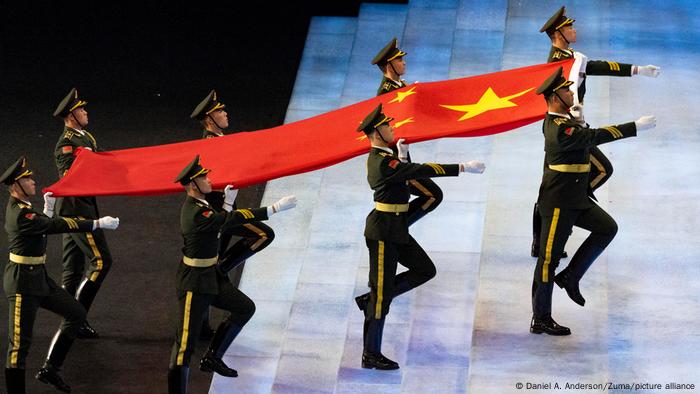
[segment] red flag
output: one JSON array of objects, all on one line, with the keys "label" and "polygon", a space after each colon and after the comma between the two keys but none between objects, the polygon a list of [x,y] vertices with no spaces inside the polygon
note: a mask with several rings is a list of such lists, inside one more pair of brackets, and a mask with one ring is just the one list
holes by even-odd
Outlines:
[{"label": "red flag", "polygon": [[66,176],[44,190],[53,192],[55,196],[152,195],[183,191],[182,185],[172,182],[178,173],[189,163],[196,154],[200,154],[203,166],[213,169],[209,176],[215,188],[220,189],[231,182],[237,188],[277,178],[323,168],[368,152],[369,144],[363,133],[356,132],[359,123],[380,102],[384,104],[384,112],[395,119],[394,125],[396,138],[405,138],[407,143],[412,143],[446,137],[473,137],[500,133],[543,119],[546,109],[544,98],[535,94],[536,88],[560,66],[564,66],[566,76],[573,63],[573,59],[561,62],[538,65],[465,78],[427,83],[417,83],[398,90],[333,111],[300,121],[251,133],[237,133],[224,137],[148,147],[96,153],[80,148],[75,152],[76,158]]}]

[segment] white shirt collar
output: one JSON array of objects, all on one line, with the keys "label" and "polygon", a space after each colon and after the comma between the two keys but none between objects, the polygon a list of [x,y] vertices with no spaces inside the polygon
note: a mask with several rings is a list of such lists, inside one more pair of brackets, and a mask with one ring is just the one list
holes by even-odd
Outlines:
[{"label": "white shirt collar", "polygon": [[555,115],[555,116],[559,116],[567,118],[569,118],[569,115],[567,114],[563,114],[550,111],[548,111],[548,114]]},{"label": "white shirt collar", "polygon": [[199,201],[204,204],[208,206],[209,206],[209,205],[208,201],[204,200],[194,197],[191,198],[193,198],[198,201]]},{"label": "white shirt collar", "polygon": [[373,145],[370,145],[374,148],[376,148],[387,152],[393,154],[393,152],[390,148],[386,147],[382,147]]}]

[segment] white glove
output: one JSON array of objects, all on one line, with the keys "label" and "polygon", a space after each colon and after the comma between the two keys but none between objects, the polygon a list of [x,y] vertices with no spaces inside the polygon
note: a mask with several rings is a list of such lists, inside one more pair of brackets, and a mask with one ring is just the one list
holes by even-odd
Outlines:
[{"label": "white glove", "polygon": [[291,196],[286,196],[282,198],[270,206],[268,208],[268,217],[272,214],[280,212],[289,209],[294,208],[297,204],[297,198],[293,195],[289,195]]},{"label": "white glove", "polygon": [[645,66],[633,66],[636,70],[636,74],[648,77],[651,77],[656,78],[661,72],[661,68],[657,66],[653,65],[647,65]]},{"label": "white glove", "polygon": [[398,155],[401,162],[406,163],[408,160],[408,153],[409,149],[408,144],[405,144],[405,139],[402,138],[397,141],[396,146],[398,151]]},{"label": "white glove", "polygon": [[571,107],[569,111],[570,113],[573,117],[576,122],[582,125],[586,124],[583,112],[583,105],[581,104],[576,104]]},{"label": "white glove", "polygon": [[93,230],[98,229],[102,229],[115,230],[119,225],[119,218],[108,216],[106,216],[94,221],[93,226]]},{"label": "white glove", "polygon": [[44,200],[44,204],[43,213],[50,218],[53,217],[56,200],[57,199],[53,196],[52,192],[46,192],[43,196]]},{"label": "white glove", "polygon": [[648,116],[643,116],[638,119],[634,122],[636,127],[637,131],[649,129],[656,127],[656,117],[653,115],[646,115]]},{"label": "white glove", "polygon": [[[579,59],[584,62],[588,62],[587,61],[588,59],[586,55],[580,52],[576,51],[574,51],[574,59],[579,60]],[[586,64],[584,63],[583,66],[584,66],[583,69],[585,72],[585,66]]]},{"label": "white glove", "polygon": [[471,173],[480,174],[484,172],[485,170],[485,164],[482,162],[475,160],[473,160],[466,163],[461,163],[459,164],[460,168],[460,172],[467,172]]},{"label": "white glove", "polygon": [[233,185],[230,184],[225,187],[224,191],[225,199],[224,197],[223,209],[227,212],[231,212],[235,199],[237,195],[238,191],[237,189],[234,189]]}]

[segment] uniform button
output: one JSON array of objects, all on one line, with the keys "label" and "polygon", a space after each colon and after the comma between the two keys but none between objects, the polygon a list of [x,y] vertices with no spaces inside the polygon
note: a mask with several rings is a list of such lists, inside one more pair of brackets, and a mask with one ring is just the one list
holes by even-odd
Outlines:
[{"label": "uniform button", "polygon": [[34,268],[35,267],[31,266],[30,265],[29,270],[33,270]]}]

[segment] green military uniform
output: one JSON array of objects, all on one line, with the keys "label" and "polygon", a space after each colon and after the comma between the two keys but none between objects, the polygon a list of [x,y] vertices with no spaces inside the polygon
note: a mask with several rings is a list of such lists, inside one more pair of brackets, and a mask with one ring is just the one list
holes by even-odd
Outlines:
[{"label": "green military uniform", "polygon": [[[220,269],[218,253],[219,243],[218,236],[223,227],[236,226],[268,219],[267,208],[240,209],[229,212],[216,210],[206,201],[187,196],[181,211],[181,231],[184,241],[183,258],[178,267],[176,278],[178,303],[178,314],[176,334],[170,359],[169,385],[172,392],[185,392],[189,361],[196,344],[203,316],[210,305],[229,311],[230,315],[219,325],[208,351],[200,366],[201,370],[221,372],[211,367],[210,363],[222,363],[221,358],[228,347],[254,313],[255,307],[253,301],[233,285],[227,276]],[[199,156],[180,173],[176,180],[184,185],[209,172],[199,164]],[[236,371],[231,370],[229,376],[237,376]]]},{"label": "green military uniform", "polygon": [[[5,220],[5,230],[8,234],[9,260],[5,267],[3,282],[5,294],[8,300],[8,349],[6,363],[6,375],[8,392],[23,392],[25,363],[31,343],[34,321],[39,308],[43,308],[62,316],[64,320],[59,331],[63,335],[63,340],[54,345],[55,350],[51,352],[47,363],[56,369],[60,368],[79,327],[85,319],[86,313],[84,307],[52,280],[45,270],[47,234],[92,231],[93,221],[58,217],[50,218],[41,212],[34,209],[31,203],[10,196],[6,209]],[[10,185],[21,178],[31,176],[32,172],[26,168],[26,161],[20,157],[0,178],[0,182]]]},{"label": "green military uniform", "polygon": [[[100,287],[107,275],[112,265],[112,257],[104,234],[101,228],[91,232],[64,234],[63,239],[63,265],[62,286],[80,302],[88,311]],[[87,130],[77,130],[66,126],[55,147],[55,162],[60,177],[64,176],[73,164],[75,151],[80,147],[96,152],[100,150],[94,137]],[[57,212],[62,216],[77,219],[96,219],[100,216],[95,197],[64,197],[57,203]],[[73,115],[71,111],[84,106],[88,103],[80,99],[76,90],[72,89],[55,110],[54,116],[65,118]],[[81,334],[87,329],[87,336],[97,336],[90,326],[81,329]],[[85,272],[85,261],[87,257],[88,263],[88,268]]]},{"label": "green military uniform", "polygon": [[402,88],[407,86],[405,81],[401,79],[398,81],[394,81],[393,79],[383,76],[383,77],[377,92],[377,96],[390,92],[394,90]]},{"label": "green military uniform", "polygon": [[[228,273],[248,258],[261,251],[271,244],[275,236],[274,229],[259,221],[242,224],[238,226],[226,226],[221,233],[218,254],[220,258],[220,267],[224,273]],[[216,91],[212,90],[198,105],[192,113],[190,118],[201,120],[214,111],[225,108],[225,104],[218,101]],[[222,210],[225,195],[219,191],[213,191],[206,196],[206,200],[218,211]],[[224,136],[204,129],[202,139],[218,138]],[[231,246],[229,245],[234,235],[242,238]],[[237,209],[234,201],[233,209]]]},{"label": "green military uniform", "polygon": [[[427,254],[408,232],[409,222],[408,218],[410,190],[407,180],[446,176],[457,176],[459,172],[459,164],[428,164],[402,163],[389,148],[372,147],[367,160],[367,177],[369,185],[374,192],[375,207],[367,217],[364,234],[370,257],[370,266],[369,281],[371,290],[367,302],[361,306],[365,314],[363,367],[368,368],[377,367],[367,360],[368,357],[381,357],[381,346],[384,321],[393,298],[424,283],[433,277],[437,270]],[[394,119],[383,115],[381,103],[362,123],[358,131],[370,133],[382,124],[389,122]],[[397,263],[407,267],[408,271],[396,275]],[[394,366],[378,369],[397,369],[398,363]]]},{"label": "green military uniform", "polygon": [[[411,194],[418,197],[410,202],[409,210],[407,214],[409,225],[411,225],[430,212],[437,208],[443,199],[443,193],[441,189],[435,182],[428,178],[423,179],[414,179],[408,180],[410,187]],[[400,50],[397,45],[397,39],[395,37],[373,58],[372,63],[382,67],[389,63],[391,60],[405,56],[407,53]],[[383,76],[382,80],[377,93],[377,96],[408,86],[404,80],[394,81],[393,79]],[[411,161],[409,153],[408,161]]]},{"label": "green military uniform", "polygon": [[[551,321],[551,302],[553,281],[566,288],[572,299],[582,305],[585,301],[578,291],[578,283],[592,263],[612,240],[616,233],[617,226],[613,219],[589,197],[590,148],[601,144],[637,135],[634,122],[594,129],[582,126],[565,114],[547,113],[543,125],[543,131],[545,139],[545,166],[538,198],[539,211],[543,220],[540,238],[540,252],[534,274],[533,295],[533,332],[541,333],[539,323]],[[562,251],[574,225],[592,232],[576,252],[567,268],[558,275],[554,276]],[[568,87],[571,83],[564,78],[561,67],[538,88],[537,93],[549,96],[559,89]],[[570,331],[565,332],[558,330],[556,335],[568,335]]]},{"label": "green military uniform", "polygon": [[[589,60],[586,65],[585,74],[581,74],[581,82],[577,90],[577,95],[580,103],[584,103],[584,97],[586,92],[585,81],[587,75],[632,76],[632,65],[611,61]],[[613,165],[599,148],[594,146],[590,148],[590,155],[591,170],[589,176],[589,195],[595,200],[594,191],[601,187],[611,176],[613,172]],[[565,16],[565,7],[561,7],[544,25],[539,32],[547,32],[550,36],[561,27],[573,24],[576,21]],[[531,251],[531,255],[536,258],[539,254],[539,235],[541,231],[541,217],[536,203],[533,212],[533,241]],[[552,46],[547,61],[549,63],[574,58],[574,50],[570,48],[564,49]],[[567,252],[563,252],[565,257]]]}]

